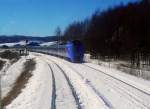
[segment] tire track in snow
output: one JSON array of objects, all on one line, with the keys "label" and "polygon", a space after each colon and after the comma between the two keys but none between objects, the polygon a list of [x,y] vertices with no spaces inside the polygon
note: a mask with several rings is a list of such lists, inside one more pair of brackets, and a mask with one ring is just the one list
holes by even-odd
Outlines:
[{"label": "tire track in snow", "polygon": [[52,88],[53,86],[52,93],[52,98],[51,105],[51,109],[56,109],[56,86],[54,73],[50,64],[47,63],[51,71],[52,75]]}]

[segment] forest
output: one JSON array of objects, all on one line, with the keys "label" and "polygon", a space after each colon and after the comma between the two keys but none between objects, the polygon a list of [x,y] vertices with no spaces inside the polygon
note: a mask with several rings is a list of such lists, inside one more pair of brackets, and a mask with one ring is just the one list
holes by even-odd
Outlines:
[{"label": "forest", "polygon": [[[75,39],[83,41],[86,49],[86,52],[91,54],[92,57],[95,58],[106,60],[106,59],[125,60],[130,60],[132,64],[133,65],[138,67],[139,66],[141,61],[143,62],[143,65],[150,65],[150,1],[148,0],[142,0],[132,3],[128,3],[127,5],[121,4],[112,8],[110,8],[104,11],[97,10],[91,17],[86,19],[82,21],[77,21],[73,22],[70,24],[68,26],[65,30],[61,38],[66,41],[71,40],[75,40]],[[57,32],[58,34],[59,32],[59,28]]]}]

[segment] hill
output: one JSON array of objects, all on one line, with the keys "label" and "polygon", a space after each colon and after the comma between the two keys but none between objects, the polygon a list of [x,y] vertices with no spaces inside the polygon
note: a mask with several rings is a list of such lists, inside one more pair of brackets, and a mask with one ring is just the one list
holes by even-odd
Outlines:
[{"label": "hill", "polygon": [[49,42],[58,40],[58,37],[57,36],[53,36],[39,37],[28,36],[18,35],[9,36],[1,35],[0,38],[0,43],[10,43],[19,42],[23,40],[37,41],[45,42]]}]

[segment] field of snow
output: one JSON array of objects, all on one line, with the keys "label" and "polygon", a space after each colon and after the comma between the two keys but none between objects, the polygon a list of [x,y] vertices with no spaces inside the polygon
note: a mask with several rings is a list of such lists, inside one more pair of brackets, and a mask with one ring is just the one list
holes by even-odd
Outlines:
[{"label": "field of snow", "polygon": [[[150,81],[142,79],[126,74],[114,69],[105,67],[90,63],[85,63],[81,64],[77,63],[71,63],[65,60],[51,56],[43,54],[37,53],[30,53],[29,57],[34,57],[37,63],[36,68],[33,72],[33,76],[32,76],[24,89],[23,89],[21,94],[10,104],[5,109],[150,109]],[[15,72],[15,67],[13,67],[13,68]]]},{"label": "field of snow", "polygon": [[0,43],[0,47],[4,45],[9,46],[7,47],[11,47],[18,44],[21,45],[25,45],[25,41],[19,41],[21,42],[9,43]]},{"label": "field of snow", "polygon": [[[5,45],[9,47],[12,47],[16,45],[25,45],[26,44],[25,41],[19,41],[21,42],[9,43],[0,43],[0,47],[4,46]],[[44,42],[42,43],[38,42],[38,40],[37,43],[41,44],[39,45],[42,46],[49,46],[53,45],[57,43],[57,41],[49,42]],[[36,42],[37,41],[35,41],[32,42]],[[31,42],[33,41],[29,41]]]},{"label": "field of snow", "polygon": [[57,41],[53,41],[55,42],[46,42],[39,45],[41,46],[50,46],[57,43]]},{"label": "field of snow", "polygon": [[143,66],[142,61],[141,62],[140,68],[132,67],[130,61],[117,60],[103,61],[99,59],[91,59],[89,54],[85,54],[85,60],[84,58],[85,62],[86,62],[95,64],[109,68],[111,68],[124,72],[122,73],[127,73],[138,77],[141,78],[145,79],[150,80],[150,72],[149,74],[150,70],[150,66],[146,65]]}]

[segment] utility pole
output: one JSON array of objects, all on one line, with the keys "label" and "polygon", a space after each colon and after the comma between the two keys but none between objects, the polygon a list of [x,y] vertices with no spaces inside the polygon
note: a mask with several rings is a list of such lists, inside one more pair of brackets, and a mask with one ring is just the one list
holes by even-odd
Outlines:
[{"label": "utility pole", "polygon": [[26,57],[28,54],[28,49],[27,48],[28,40],[26,40],[25,43],[25,51]]},{"label": "utility pole", "polygon": [[58,39],[57,42],[57,55],[59,55],[59,51],[61,38],[61,31],[60,27],[57,27],[55,33]]}]

